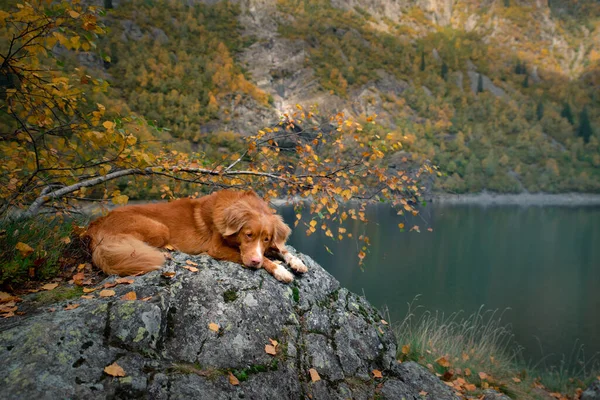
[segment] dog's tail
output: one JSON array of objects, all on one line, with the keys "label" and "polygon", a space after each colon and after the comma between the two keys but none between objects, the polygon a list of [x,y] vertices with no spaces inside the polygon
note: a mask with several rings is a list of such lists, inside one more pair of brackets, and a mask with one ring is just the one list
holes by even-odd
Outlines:
[{"label": "dog's tail", "polygon": [[92,259],[94,264],[100,268],[107,274],[116,274],[122,276],[141,274],[146,273],[161,268],[165,260],[164,256],[158,249],[151,246],[138,239],[128,235],[117,235],[113,236],[105,235],[97,241],[95,239],[92,248]]}]

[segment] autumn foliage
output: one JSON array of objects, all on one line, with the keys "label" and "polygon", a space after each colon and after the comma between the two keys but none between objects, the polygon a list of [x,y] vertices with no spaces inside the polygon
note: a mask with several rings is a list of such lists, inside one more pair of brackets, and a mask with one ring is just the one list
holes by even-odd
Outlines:
[{"label": "autumn foliage", "polygon": [[[91,99],[108,88],[107,81],[85,74],[81,68],[61,66],[61,53],[94,52],[96,39],[105,31],[99,20],[101,10],[94,6],[38,1],[17,5],[13,11],[0,13],[2,40],[2,116],[3,128],[0,144],[0,214],[5,215],[19,209],[32,216],[43,209],[63,210],[77,206],[80,200],[105,199],[121,205],[128,201],[126,176],[161,177],[152,183],[160,185],[163,199],[204,192],[223,187],[257,190],[267,198],[310,199],[308,209],[313,217],[307,225],[308,234],[322,228],[329,237],[340,239],[346,236],[342,223],[347,219],[366,220],[363,210],[341,211],[340,203],[354,200],[371,200],[388,201],[400,207],[399,213],[416,213],[414,206],[419,199],[420,189],[416,183],[423,172],[433,172],[427,164],[410,172],[388,169],[385,160],[389,153],[399,151],[403,145],[393,137],[366,129],[374,123],[372,117],[355,120],[341,114],[325,117],[299,106],[282,116],[279,122],[247,137],[246,148],[237,153],[212,159],[201,153],[185,152],[153,146],[151,141],[139,139],[139,132],[157,131],[143,119],[134,115],[122,115]],[[251,96],[260,102],[267,101],[263,93],[257,91],[233,68],[227,51],[223,48],[221,62],[215,62],[212,78],[215,90],[211,95],[218,103],[226,93]],[[170,182],[185,183],[187,192],[174,190]],[[369,238],[361,237],[366,245]]]}]

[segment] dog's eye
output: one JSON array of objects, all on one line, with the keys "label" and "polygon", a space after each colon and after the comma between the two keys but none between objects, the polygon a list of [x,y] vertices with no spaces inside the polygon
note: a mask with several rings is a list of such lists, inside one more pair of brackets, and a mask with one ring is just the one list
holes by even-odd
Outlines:
[{"label": "dog's eye", "polygon": [[252,238],[252,233],[247,233],[246,236],[248,238]]},{"label": "dog's eye", "polygon": [[265,242],[269,242],[270,240],[270,238],[266,237],[264,239]]}]

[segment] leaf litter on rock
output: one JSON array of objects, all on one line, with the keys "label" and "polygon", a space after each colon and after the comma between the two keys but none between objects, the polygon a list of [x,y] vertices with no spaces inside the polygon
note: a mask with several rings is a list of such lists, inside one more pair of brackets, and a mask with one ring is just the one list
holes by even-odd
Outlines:
[{"label": "leaf litter on rock", "polygon": [[104,372],[109,375],[115,377],[122,377],[126,376],[126,373],[122,367],[120,366],[115,362],[114,363],[104,368]]}]

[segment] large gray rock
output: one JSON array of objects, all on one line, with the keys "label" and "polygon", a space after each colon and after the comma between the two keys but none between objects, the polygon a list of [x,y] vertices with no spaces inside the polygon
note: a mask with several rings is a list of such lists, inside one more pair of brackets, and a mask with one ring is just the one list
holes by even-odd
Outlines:
[{"label": "large gray rock", "polygon": [[[399,364],[396,360],[396,342],[389,325],[383,323],[378,312],[364,299],[340,287],[338,282],[307,256],[299,255],[309,267],[309,271],[290,285],[281,284],[263,270],[252,271],[230,262],[218,262],[207,256],[190,256],[176,253],[165,269],[176,273],[170,278],[158,271],[136,278],[133,284],[115,286],[116,296],[72,301],[81,305],[74,310],[64,310],[67,302],[52,305],[57,311],[49,313],[47,308],[32,316],[6,320],[0,324],[0,399],[108,398],[193,399],[336,399],[355,398],[422,399],[418,392],[425,391],[428,399],[456,399],[449,388],[424,368],[414,363]],[[115,362],[125,370],[126,377],[111,377],[103,369]],[[265,347],[272,339],[278,341],[276,356],[266,354]],[[136,291],[138,300],[129,301],[119,298],[129,291]],[[188,260],[198,264],[196,273],[183,268]],[[321,381],[312,382],[309,372],[312,367],[319,373]],[[230,371],[242,381],[236,387],[229,382]],[[383,378],[375,379],[372,372],[376,369],[382,372]],[[217,331],[208,328],[211,323],[219,325]]]}]

